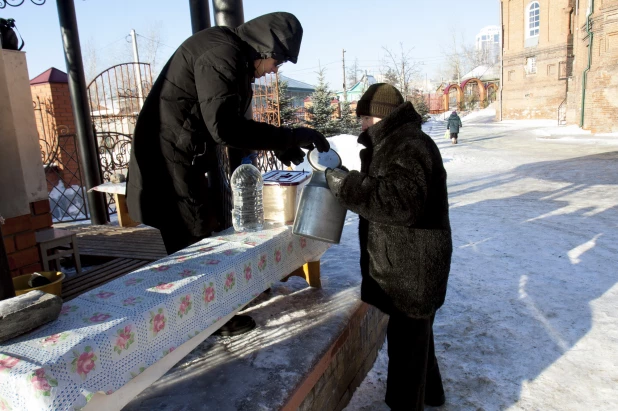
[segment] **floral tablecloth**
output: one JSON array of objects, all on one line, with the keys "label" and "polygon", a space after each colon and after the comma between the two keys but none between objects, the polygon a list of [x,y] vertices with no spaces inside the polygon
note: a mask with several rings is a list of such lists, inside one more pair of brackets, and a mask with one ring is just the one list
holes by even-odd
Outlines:
[{"label": "floral tablecloth", "polygon": [[206,239],[190,247],[95,289],[63,305],[59,319],[23,336],[0,345],[0,410],[75,410],[83,408],[95,392],[113,393],[150,366],[233,310],[244,305],[273,284],[307,262],[318,260],[328,247],[326,243],[319,242],[293,235],[291,227],[284,226],[255,233],[230,233]]}]

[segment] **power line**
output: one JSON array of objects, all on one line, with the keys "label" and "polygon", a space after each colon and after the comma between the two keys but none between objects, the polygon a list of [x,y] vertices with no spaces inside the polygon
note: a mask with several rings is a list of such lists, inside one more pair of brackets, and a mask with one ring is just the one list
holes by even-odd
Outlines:
[{"label": "power line", "polygon": [[99,48],[100,49],[104,49],[126,38],[125,37],[125,36],[122,37],[106,45]]},{"label": "power line", "polygon": [[304,72],[318,68],[324,67],[332,64],[339,63],[339,60],[337,60],[332,62],[308,68],[302,69],[292,70],[287,71],[289,72]]},{"label": "power line", "polygon": [[176,47],[173,47],[161,42],[162,41],[152,39],[144,36],[138,33],[135,34],[140,37],[150,41],[164,46],[172,49],[176,49]]}]

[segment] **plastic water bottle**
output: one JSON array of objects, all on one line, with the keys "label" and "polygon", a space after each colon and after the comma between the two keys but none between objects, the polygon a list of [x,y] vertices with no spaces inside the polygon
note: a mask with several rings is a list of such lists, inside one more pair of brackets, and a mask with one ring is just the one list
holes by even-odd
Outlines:
[{"label": "plastic water bottle", "polygon": [[258,169],[250,163],[253,156],[243,158],[241,164],[233,173],[231,179],[231,184],[233,195],[233,205],[232,216],[234,229],[237,231],[246,231],[250,232],[262,230],[264,222],[263,199],[263,179]]}]

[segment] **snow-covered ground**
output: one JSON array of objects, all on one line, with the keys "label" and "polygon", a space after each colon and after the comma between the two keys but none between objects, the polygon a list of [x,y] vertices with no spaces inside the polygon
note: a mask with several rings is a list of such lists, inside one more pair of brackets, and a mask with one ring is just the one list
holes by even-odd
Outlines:
[{"label": "snow-covered ground", "polygon": [[[610,145],[590,143],[588,133],[574,129],[567,144],[552,144],[538,136],[555,135],[556,123],[550,120],[493,122],[493,110],[487,109],[464,118],[458,146],[444,139],[444,121],[431,121],[423,127],[438,143],[448,172],[450,212],[454,243],[453,260],[446,303],[437,313],[434,328],[437,354],[445,385],[447,400],[444,410],[618,410],[618,187],[618,151]],[[385,343],[372,370],[354,395],[346,410],[389,410],[384,403],[387,357]],[[356,137],[339,136],[330,139],[348,168],[358,168]],[[359,244],[332,247],[327,253],[331,258]],[[346,239],[355,238],[349,232],[358,226],[355,221],[345,226]]]}]

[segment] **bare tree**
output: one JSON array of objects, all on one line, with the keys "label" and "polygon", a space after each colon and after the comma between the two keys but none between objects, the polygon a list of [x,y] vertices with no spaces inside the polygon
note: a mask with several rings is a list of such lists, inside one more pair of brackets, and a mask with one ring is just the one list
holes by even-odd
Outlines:
[{"label": "bare tree", "polygon": [[347,83],[347,87],[350,88],[354,86],[359,80],[358,73],[361,72],[358,60],[356,57],[354,61],[347,69],[346,77]]},{"label": "bare tree", "polygon": [[465,54],[463,50],[463,46],[464,42],[462,33],[452,26],[449,34],[449,43],[445,46],[442,47],[442,52],[447,57],[441,73],[446,79],[453,81],[457,81],[457,83],[461,83],[461,78],[465,73]]},{"label": "bare tree", "polygon": [[493,54],[489,48],[485,48],[479,49],[473,44],[464,44],[461,48],[467,68],[472,69],[481,65],[486,66],[492,66],[498,62],[497,54]]},{"label": "bare tree", "polygon": [[441,73],[446,79],[461,82],[461,77],[471,70],[481,65],[488,66],[492,66],[497,63],[497,55],[493,54],[489,48],[477,49],[474,43],[466,43],[463,38],[463,33],[453,26],[450,30],[449,43],[441,49],[447,60]]},{"label": "bare tree", "polygon": [[405,50],[402,42],[400,44],[400,49],[399,53],[391,50],[387,47],[383,47],[383,49],[386,53],[382,63],[383,67],[382,72],[386,82],[395,82],[396,77],[396,84],[392,84],[398,88],[404,97],[409,95],[412,88],[411,83],[420,73],[419,63],[412,61],[410,56],[413,49]]},{"label": "bare tree", "polygon": [[84,46],[82,56],[87,84],[93,80],[95,76],[99,74],[100,70],[99,63],[100,65],[100,54],[97,49],[96,41],[94,37],[90,37]]}]

